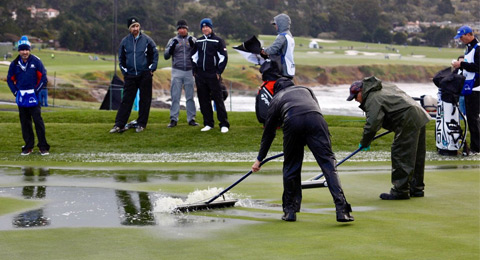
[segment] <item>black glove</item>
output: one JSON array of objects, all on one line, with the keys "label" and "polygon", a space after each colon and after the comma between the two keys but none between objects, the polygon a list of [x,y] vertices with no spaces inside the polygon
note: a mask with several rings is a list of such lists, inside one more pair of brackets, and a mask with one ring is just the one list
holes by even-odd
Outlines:
[{"label": "black glove", "polygon": [[191,36],[189,36],[188,39],[190,46],[191,47],[193,47],[195,43],[193,40],[193,37]]},{"label": "black glove", "polygon": [[175,38],[174,38],[171,43],[169,49],[170,56],[171,55],[175,54],[174,53],[175,48],[178,43],[178,40]]}]

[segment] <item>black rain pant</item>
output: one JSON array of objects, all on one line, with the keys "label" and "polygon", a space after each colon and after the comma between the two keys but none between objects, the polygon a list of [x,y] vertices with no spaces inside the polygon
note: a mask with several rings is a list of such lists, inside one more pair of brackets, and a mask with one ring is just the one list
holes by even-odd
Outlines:
[{"label": "black rain pant", "polygon": [[43,119],[41,115],[41,109],[40,105],[33,107],[18,107],[21,126],[22,134],[25,144],[22,148],[22,151],[25,151],[29,149],[33,149],[34,145],[35,138],[32,123],[32,118],[34,123],[38,141],[37,147],[38,146],[40,150],[45,150],[47,151],[51,148],[47,142],[45,134],[45,127]]},{"label": "black rain pant", "polygon": [[344,207],[347,202],[345,198],[337,172],[335,167],[336,161],[331,145],[330,135],[327,124],[322,115],[316,112],[312,112],[303,115],[290,118],[284,123],[283,134],[284,132],[284,141],[283,145],[284,151],[283,179],[284,187],[284,192],[282,198],[284,212],[293,211],[299,212],[302,198],[301,177],[301,171],[304,154],[304,146],[307,145],[313,154],[327,181],[329,190],[332,196],[337,209]]},{"label": "black rain pant", "polygon": [[137,122],[139,126],[145,127],[147,126],[152,98],[152,75],[150,71],[147,71],[137,76],[129,75],[125,75],[124,79],[125,83],[123,93],[122,101],[118,110],[115,121],[115,125],[121,128],[125,127],[126,124],[131,114],[132,108],[138,89],[140,90],[139,110]]},{"label": "black rain pant", "polygon": [[216,76],[214,77],[207,77],[196,75],[195,80],[201,113],[202,113],[204,121],[203,122],[204,126],[214,127],[213,110],[211,100],[215,102],[217,113],[217,118],[219,122],[219,127],[230,127],[224,102],[223,97],[223,92],[219,81]]},{"label": "black rain pant", "polygon": [[474,152],[480,152],[480,116],[479,118],[480,110],[480,91],[473,91],[472,94],[465,96],[465,101],[466,115],[468,123],[468,127],[470,134],[470,150]]}]

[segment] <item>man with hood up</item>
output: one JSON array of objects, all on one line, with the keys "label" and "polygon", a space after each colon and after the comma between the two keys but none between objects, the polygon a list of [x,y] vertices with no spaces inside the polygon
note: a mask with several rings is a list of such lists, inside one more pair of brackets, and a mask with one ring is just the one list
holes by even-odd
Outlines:
[{"label": "man with hood up", "polygon": [[252,166],[252,172],[260,171],[260,163],[265,157],[275,137],[277,127],[283,125],[284,140],[283,145],[284,154],[283,175],[284,192],[282,198],[284,215],[281,220],[290,221],[296,221],[296,212],[299,212],[302,198],[301,177],[301,171],[305,144],[312,152],[325,177],[336,207],[336,217],[338,222],[349,222],[355,219],[350,215],[351,207],[346,200],[341,185],[335,166],[336,160],[331,147],[330,135],[327,124],[323,117],[317,100],[312,90],[302,86],[295,86],[291,79],[283,77],[277,80],[274,86],[274,95],[269,107],[257,160]]},{"label": "man with hood up", "polygon": [[355,100],[360,103],[360,107],[366,114],[366,123],[364,127],[363,136],[360,142],[360,146],[365,148],[369,147],[375,135],[382,127],[395,133],[394,141],[391,147],[392,173],[391,179],[393,186],[389,193],[384,193],[380,194],[380,198],[384,200],[400,200],[424,196],[424,172],[426,149],[426,125],[431,119],[424,109],[415,100],[393,84],[385,84],[375,77],[371,76],[366,78],[361,81],[354,81],[350,88],[350,94],[346,101]]},{"label": "man with hood up", "polygon": [[293,78],[295,74],[294,51],[295,43],[294,39],[290,31],[291,20],[289,16],[285,14],[280,14],[274,17],[272,24],[275,25],[278,34],[275,40],[272,45],[262,50],[261,54],[265,56],[269,56],[271,59],[275,59],[275,57],[280,57],[280,62],[282,69],[282,77]]}]

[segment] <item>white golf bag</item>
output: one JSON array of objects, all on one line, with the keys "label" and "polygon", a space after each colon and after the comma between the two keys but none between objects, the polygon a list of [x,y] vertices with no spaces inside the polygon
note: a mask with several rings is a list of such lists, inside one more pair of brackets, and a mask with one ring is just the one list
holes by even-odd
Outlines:
[{"label": "white golf bag", "polygon": [[[439,89],[438,99],[436,119],[435,138],[436,136],[436,146],[439,154],[444,155],[457,155],[459,150],[460,150],[465,142],[466,134],[466,130],[463,134],[460,122],[460,117],[466,120],[464,116],[459,109],[458,104],[451,103],[442,101],[441,96],[441,92]],[[466,129],[466,122],[465,127]]]}]

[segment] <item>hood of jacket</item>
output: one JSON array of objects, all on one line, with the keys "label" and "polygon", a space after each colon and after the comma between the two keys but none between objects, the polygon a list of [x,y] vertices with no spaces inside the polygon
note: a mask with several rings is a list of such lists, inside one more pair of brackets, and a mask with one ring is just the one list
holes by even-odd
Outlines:
[{"label": "hood of jacket", "polygon": [[276,16],[275,15],[274,20],[275,23],[278,27],[278,33],[282,33],[287,31],[290,30],[291,20],[289,16],[285,14],[280,14]]},{"label": "hood of jacket", "polygon": [[368,97],[369,94],[373,92],[378,91],[382,89],[382,81],[379,79],[373,76],[366,78],[363,80],[362,97],[362,104],[360,105],[361,109],[363,105],[364,107],[365,101]]},{"label": "hood of jacket", "polygon": [[282,77],[277,80],[274,85],[274,95],[278,93],[280,91],[288,87],[293,86],[294,86],[294,84],[292,80],[288,78],[284,77]]}]

